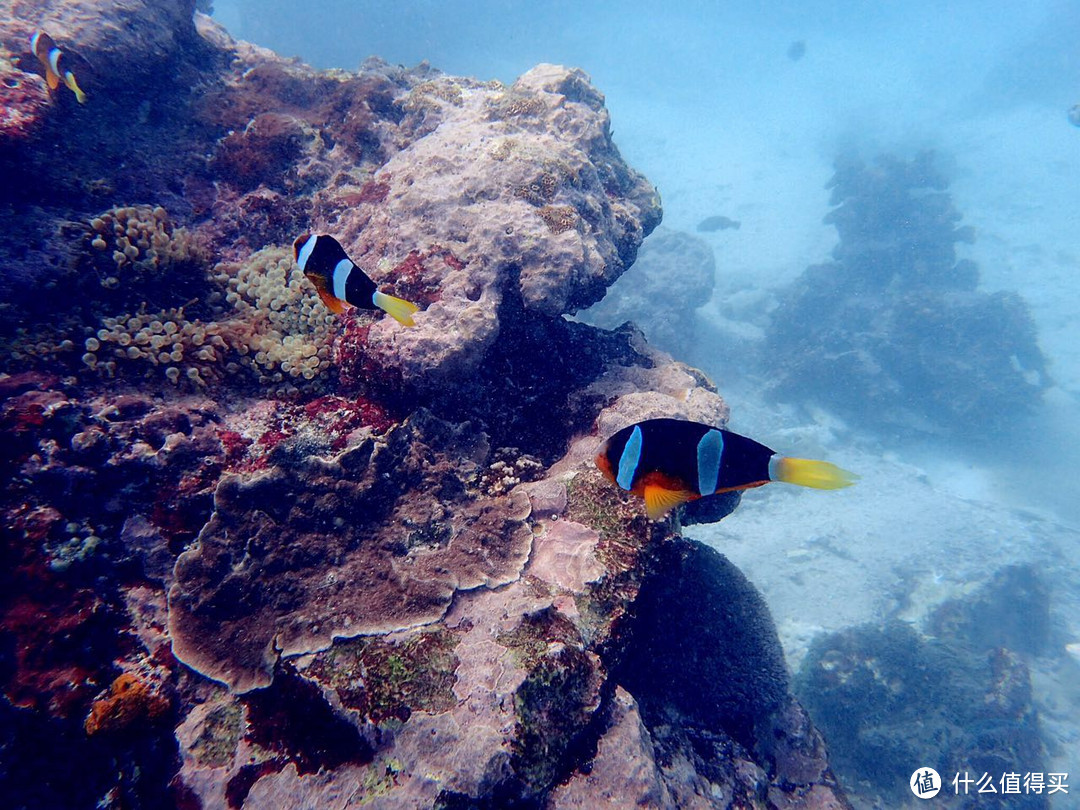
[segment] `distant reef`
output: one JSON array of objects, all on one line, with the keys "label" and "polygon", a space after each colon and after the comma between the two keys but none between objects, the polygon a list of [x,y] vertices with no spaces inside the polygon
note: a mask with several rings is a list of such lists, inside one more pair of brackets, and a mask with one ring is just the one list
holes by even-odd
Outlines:
[{"label": "distant reef", "polygon": [[832,209],[824,221],[836,226],[840,239],[830,262],[809,267],[789,288],[783,290],[766,333],[765,356],[779,397],[803,401],[813,399],[863,426],[970,437],[1000,431],[1037,406],[1050,381],[1027,303],[1016,292],[979,290],[980,272],[975,262],[957,257],[956,244],[975,240],[974,229],[959,224],[963,216],[954,208],[946,177],[929,151],[908,160],[884,154],[870,164],[850,153],[838,157],[830,184]]},{"label": "distant reef", "polygon": [[[0,476],[0,795],[11,808],[513,808],[623,806],[846,808],[819,735],[791,694],[772,618],[753,586],[721,555],[682,539],[674,522],[652,523],[592,466],[597,439],[642,418],[677,415],[725,425],[728,407],[705,377],[650,347],[634,329],[603,330],[563,318],[601,299],[661,219],[657,192],[614,148],[603,97],[582,71],[541,64],[509,86],[367,61],[358,72],[320,71],[231,38],[187,1],[21,2],[0,4],[0,224]],[[415,328],[363,315],[332,316],[293,262],[291,243],[301,232],[332,233],[384,290],[420,304]],[[87,97],[82,105],[64,84],[50,92],[28,42],[38,26],[53,37]],[[716,520],[734,506],[729,498],[706,512]]]}]

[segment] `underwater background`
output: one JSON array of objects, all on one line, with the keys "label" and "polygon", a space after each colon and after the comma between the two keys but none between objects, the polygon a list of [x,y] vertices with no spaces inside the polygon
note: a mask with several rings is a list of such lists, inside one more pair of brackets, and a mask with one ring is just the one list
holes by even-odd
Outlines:
[{"label": "underwater background", "polygon": [[[349,2],[345,0],[133,0],[119,4],[22,0],[0,6],[5,115],[0,119],[0,218],[13,238],[0,251],[0,508],[0,793],[16,807],[640,807],[901,808],[926,806],[908,777],[936,767],[942,807],[1080,807],[1080,475],[1080,4],[761,2]],[[657,415],[721,424],[789,455],[832,460],[861,479],[839,494],[776,485],[693,503],[670,522],[652,522],[593,468],[596,440]],[[382,287],[420,305],[416,330],[370,315],[332,316],[296,265],[293,239],[308,231],[333,233]],[[87,98],[47,87],[26,44],[38,24],[69,54]],[[86,763],[81,781],[56,762]]]},{"label": "underwater background", "polygon": [[[408,65],[423,60],[451,73],[509,80],[540,60],[582,66],[605,95],[617,145],[630,163],[655,183],[665,204],[662,228],[646,241],[636,266],[583,318],[610,327],[633,319],[653,341],[682,359],[707,371],[732,407],[731,428],[809,455],[826,455],[863,474],[856,493],[842,500],[777,487],[747,497],[723,523],[687,529],[737,563],[766,595],[791,666],[850,642],[847,629],[865,623],[907,622],[937,628],[942,612],[972,610],[957,639],[938,632],[947,648],[1021,647],[1020,636],[1039,647],[1031,662],[1033,698],[1054,771],[1073,771],[1080,741],[1080,131],[1069,109],[1080,102],[1080,4],[1054,1],[993,6],[975,2],[215,3],[215,15],[237,34],[323,67],[349,67],[368,53]],[[919,708],[851,728],[813,712],[849,774],[866,784],[881,767],[873,761],[931,752],[935,735],[893,730],[896,740],[875,746],[867,741]],[[846,255],[833,285],[811,294],[799,278]],[[937,373],[913,373],[892,356],[916,354]],[[831,692],[815,704],[819,713],[848,712]],[[863,639],[867,649],[917,643],[885,636]],[[980,609],[958,606],[986,581]],[[855,806],[877,806],[850,781]],[[1057,793],[1053,806],[1080,806],[1080,800]],[[915,303],[920,286],[938,290]]]}]

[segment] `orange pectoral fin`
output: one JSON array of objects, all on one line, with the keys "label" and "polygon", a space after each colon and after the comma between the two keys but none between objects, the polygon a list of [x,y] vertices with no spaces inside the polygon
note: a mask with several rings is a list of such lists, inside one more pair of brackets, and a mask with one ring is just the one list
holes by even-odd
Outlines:
[{"label": "orange pectoral fin", "polygon": [[343,313],[350,305],[346,302],[336,297],[328,290],[325,278],[323,276],[313,273],[304,275],[311,281],[324,305],[334,314],[339,315]]},{"label": "orange pectoral fin", "polygon": [[60,77],[47,67],[45,76],[49,90],[57,90],[60,84]]},{"label": "orange pectoral fin", "polygon": [[650,483],[646,483],[643,494],[649,519],[656,521],[662,520],[671,510],[699,496],[687,490],[674,490]]},{"label": "orange pectoral fin", "polygon": [[596,455],[594,460],[597,467],[608,480],[612,482],[616,482],[616,477],[610,462],[607,457],[606,452],[602,451]]},{"label": "orange pectoral fin", "polygon": [[342,314],[348,307],[347,303],[335,297],[324,289],[317,289],[318,295],[322,301],[331,312],[337,315]]}]

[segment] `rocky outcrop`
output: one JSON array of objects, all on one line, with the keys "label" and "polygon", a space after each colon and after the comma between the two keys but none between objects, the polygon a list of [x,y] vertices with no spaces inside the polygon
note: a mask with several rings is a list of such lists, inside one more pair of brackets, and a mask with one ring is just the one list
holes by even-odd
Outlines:
[{"label": "rocky outcrop", "polygon": [[[755,591],[726,561],[680,538],[676,522],[650,523],[639,503],[605,481],[592,462],[599,438],[642,418],[677,415],[724,425],[728,407],[703,375],[650,348],[632,327],[609,332],[562,318],[600,299],[660,218],[657,194],[614,149],[602,96],[579,70],[543,65],[508,87],[371,62],[357,73],[321,72],[232,39],[186,5],[147,3],[23,3],[22,23],[2,22],[6,66],[40,93],[22,109],[37,122],[3,129],[0,158],[56,185],[4,187],[5,211],[31,200],[41,250],[24,248],[0,315],[0,468],[5,480],[0,551],[0,749],[18,749],[17,769],[0,764],[0,789],[12,806],[251,807],[490,807],[587,806],[598,795],[662,805],[843,807],[816,735],[790,696],[769,615]],[[331,316],[288,260],[291,240],[305,229],[332,232],[383,288],[421,304],[414,330],[367,315]],[[87,104],[45,90],[18,52],[32,18],[107,72],[86,75]],[[85,781],[43,777],[56,750],[97,766]],[[119,55],[137,64],[146,106],[125,85]],[[735,504],[702,498],[700,519],[719,519]],[[40,287],[70,291],[39,308],[27,293]],[[55,139],[65,142],[64,171],[51,164]],[[704,612],[686,600],[693,593],[714,594]],[[123,103],[136,117],[112,124]],[[70,177],[103,178],[81,188]]]},{"label": "rocky outcrop", "polygon": [[[1001,646],[988,651],[971,650],[962,636],[944,634],[938,639],[923,638],[908,625],[893,621],[882,626],[859,626],[817,638],[797,677],[796,689],[828,737],[836,767],[860,802],[894,804],[907,800],[907,780],[917,763],[929,764],[942,774],[974,771],[973,777],[1012,770],[1045,772],[1045,755],[1032,695],[1029,668],[1020,656]],[[1048,796],[1032,792],[1015,796],[985,793],[985,802],[992,807],[1048,808]]]},{"label": "rocky outcrop", "polygon": [[764,352],[774,391],[783,398],[796,391],[800,402],[811,396],[854,422],[927,433],[969,435],[1002,428],[1018,414],[1032,412],[1050,381],[1027,302],[1016,292],[985,292],[979,288],[979,268],[973,261],[957,258],[956,243],[974,241],[974,229],[956,224],[961,220],[947,191],[948,181],[929,151],[907,161],[884,154],[870,166],[854,155],[840,155],[831,183],[833,208],[824,221],[835,225],[841,239],[830,262],[809,267],[781,296],[766,333]]}]

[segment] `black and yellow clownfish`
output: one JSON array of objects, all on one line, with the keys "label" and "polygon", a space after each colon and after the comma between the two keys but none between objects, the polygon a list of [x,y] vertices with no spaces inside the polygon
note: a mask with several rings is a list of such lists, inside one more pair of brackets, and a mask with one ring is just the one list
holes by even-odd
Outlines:
[{"label": "black and yellow clownfish", "polygon": [[378,291],[374,282],[356,265],[349,259],[345,251],[337,240],[328,235],[315,235],[304,233],[293,242],[296,262],[300,269],[314,285],[321,300],[334,314],[339,314],[350,306],[371,310],[382,310],[404,325],[410,327],[415,326],[412,316],[420,308],[415,304]]},{"label": "black and yellow clownfish", "polygon": [[59,48],[48,34],[39,30],[32,35],[30,43],[31,50],[44,67],[46,81],[50,90],[56,90],[62,81],[74,94],[81,105],[86,102],[86,94],[79,86],[73,71],[68,66],[71,57]]},{"label": "black and yellow clownfish", "polygon": [[837,489],[851,485],[858,477],[828,462],[786,457],[747,437],[697,422],[662,418],[643,421],[618,431],[603,444],[596,458],[598,468],[622,489],[644,498],[648,515],[652,520],[660,520],[672,509],[686,502],[717,493],[753,488],[775,481],[822,489]]}]

